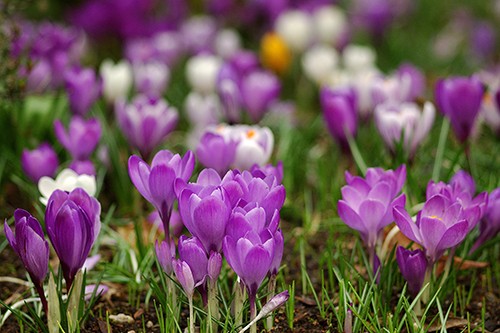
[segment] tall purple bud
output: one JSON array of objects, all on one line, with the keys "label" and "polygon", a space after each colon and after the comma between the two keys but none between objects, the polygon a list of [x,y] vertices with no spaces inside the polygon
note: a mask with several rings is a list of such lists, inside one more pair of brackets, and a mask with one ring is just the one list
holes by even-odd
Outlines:
[{"label": "tall purple bud", "polygon": [[332,89],[327,87],[321,88],[320,97],[320,101],[325,122],[329,131],[332,136],[340,145],[343,151],[346,152],[349,150],[348,139],[348,135],[355,137],[357,130],[357,105],[356,96],[354,90],[350,88],[342,88]]},{"label": "tall purple bud", "polygon": [[475,121],[480,109],[484,92],[481,82],[476,77],[452,77],[439,80],[436,85],[435,95],[436,103],[441,111],[450,121],[453,129],[458,140],[463,143],[470,137]]},{"label": "tall purple bud", "polygon": [[45,240],[42,228],[38,220],[25,210],[17,209],[14,214],[15,224],[15,235],[5,220],[4,231],[9,243],[21,260],[25,268],[28,272],[35,287],[40,296],[45,312],[47,312],[47,303],[43,289],[43,282],[48,272],[49,252],[49,246],[47,241]]},{"label": "tall purple bud", "polygon": [[98,201],[94,198],[90,196],[82,188],[77,188],[69,193],[59,190],[54,191],[49,199],[45,215],[45,220],[47,233],[56,253],[60,260],[68,291],[71,286],[75,276],[78,271],[83,265],[100,231],[100,215],[101,207]]}]

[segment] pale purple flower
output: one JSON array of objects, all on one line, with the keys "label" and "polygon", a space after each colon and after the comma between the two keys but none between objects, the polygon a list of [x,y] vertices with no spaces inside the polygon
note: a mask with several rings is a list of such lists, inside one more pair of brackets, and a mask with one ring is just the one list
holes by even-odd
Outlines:
[{"label": "pale purple flower", "polygon": [[185,21],[180,30],[185,47],[192,54],[197,54],[205,51],[210,52],[213,50],[213,46],[217,30],[217,26],[214,18],[210,16],[194,16]]},{"label": "pale purple flower", "polygon": [[171,275],[173,271],[173,261],[175,258],[175,254],[176,250],[174,240],[165,240],[160,243],[156,240],[155,246],[155,250],[158,261],[162,269],[167,275]]},{"label": "pale purple flower", "polygon": [[359,231],[371,254],[374,250],[383,228],[390,224],[393,220],[392,208],[395,206],[404,206],[406,199],[404,194],[397,196],[401,190],[406,176],[406,167],[403,165],[395,171],[390,170],[386,171],[378,168],[368,168],[365,178],[351,176],[347,171],[346,178],[347,185],[343,186],[341,190],[342,194],[342,198],[338,203],[338,213],[341,219],[350,227]]},{"label": "pale purple flower", "polygon": [[31,69],[27,74],[26,91],[32,93],[43,93],[47,91],[51,83],[52,77],[52,73],[50,64],[44,59],[40,59]]},{"label": "pale purple flower", "polygon": [[470,136],[477,116],[480,108],[484,92],[481,82],[476,77],[450,77],[450,78],[439,80],[436,85],[435,97],[437,106],[446,117],[450,119],[451,125],[458,140],[462,143],[466,141]]},{"label": "pale purple flower", "polygon": [[165,92],[170,76],[170,70],[165,64],[158,62],[149,62],[145,63],[139,63],[133,64],[134,81],[137,92],[151,98],[160,98]]},{"label": "pale purple flower", "polygon": [[348,136],[355,137],[357,130],[357,106],[356,96],[353,89],[338,88],[334,90],[327,87],[321,88],[320,97],[320,101],[324,117],[328,130],[333,137],[341,146],[344,151],[348,151]]},{"label": "pale purple flower", "polygon": [[131,104],[126,104],[124,100],[118,101],[115,105],[116,118],[123,133],[131,144],[138,149],[145,159],[157,146],[163,142],[167,135],[173,131],[177,124],[179,116],[176,108],[169,106],[164,99],[151,99],[141,94],[134,98]]},{"label": "pale purple flower", "polygon": [[419,105],[412,103],[404,103],[400,104],[390,103],[379,104],[375,109],[374,115],[377,128],[387,146],[392,153],[396,153],[396,145],[401,144],[404,150],[411,159],[414,156],[418,145],[426,138],[430,131],[434,121],[435,113],[435,109],[431,102],[426,102],[421,112]]},{"label": "pale purple flower", "polygon": [[170,239],[169,223],[174,202],[178,199],[174,189],[175,181],[180,178],[184,183],[188,181],[194,169],[195,162],[193,154],[190,150],[182,157],[178,154],[173,154],[167,150],[162,150],[155,155],[150,166],[136,155],[132,155],[129,159],[128,164],[129,175],[132,182],[142,196],[154,206],[158,211],[163,222],[166,239]]},{"label": "pale purple flower", "polygon": [[179,256],[180,260],[186,262],[189,266],[193,275],[194,281],[204,283],[205,279],[208,274],[208,257],[203,245],[198,238],[194,237],[189,238],[183,234],[179,239],[178,246]]},{"label": "pale purple flower", "polygon": [[99,97],[101,93],[102,80],[96,76],[96,74],[92,68],[84,68],[74,67],[67,70],[64,74],[66,92],[68,93],[70,108],[73,113],[83,116],[88,113],[92,106]]},{"label": "pale purple flower", "polygon": [[427,259],[424,252],[419,249],[414,251],[408,250],[402,247],[403,246],[398,246],[396,253],[396,259],[401,272],[408,284],[408,290],[410,294],[414,297],[416,297],[420,291],[423,285],[428,263]]},{"label": "pale purple flower", "polygon": [[24,148],[21,157],[21,165],[23,170],[30,179],[36,183],[44,176],[53,177],[59,165],[59,161],[56,153],[51,146],[47,143],[43,143],[33,150],[30,151]]},{"label": "pale purple flower", "polygon": [[184,46],[179,32],[173,31],[161,31],[149,37],[136,38],[127,40],[125,47],[125,54],[128,60],[132,63],[160,62],[170,67],[174,65],[182,54],[184,50]]},{"label": "pale purple flower", "polygon": [[434,265],[447,249],[453,248],[463,241],[469,231],[469,220],[478,218],[480,211],[479,206],[469,210],[463,209],[462,205],[457,201],[453,201],[442,195],[438,194],[428,199],[414,221],[402,205],[396,205],[393,209],[394,218],[399,228],[403,234],[411,240],[421,245],[424,249],[430,265]]},{"label": "pale purple flower", "polygon": [[217,76],[216,87],[217,93],[221,101],[222,110],[226,118],[230,122],[239,122],[241,117],[240,110],[242,102],[241,89],[241,79],[234,67],[231,63],[225,62],[221,67]]},{"label": "pale purple flower", "polygon": [[68,130],[66,131],[61,121],[57,119],[54,123],[55,134],[58,140],[71,155],[74,160],[88,160],[90,156],[95,149],[101,137],[101,126],[98,120],[94,118],[86,120],[79,116],[73,116],[70,122]]},{"label": "pale purple flower", "polygon": [[59,190],[54,191],[49,199],[45,215],[45,221],[48,236],[56,253],[60,260],[65,280],[68,288],[70,288],[76,274],[83,265],[100,231],[100,215],[101,207],[98,201],[94,198],[90,196],[81,188],[78,188],[69,193]]},{"label": "pale purple flower", "polygon": [[399,78],[401,82],[405,82],[409,79],[409,88],[407,92],[407,101],[415,101],[419,97],[423,96],[425,92],[426,86],[426,82],[425,75],[416,67],[409,63],[404,63],[397,68],[396,74]]},{"label": "pale purple flower", "polygon": [[283,163],[284,162],[280,161],[275,166],[271,164],[268,164],[264,166],[259,166],[255,164],[250,170],[250,171],[254,177],[262,178],[263,179],[270,175],[274,176],[278,184],[281,184],[283,180],[284,173],[283,168]]},{"label": "pale purple flower", "polygon": [[189,299],[193,297],[195,287],[201,285],[205,280],[199,281],[195,281],[193,275],[192,271],[189,265],[185,262],[181,260],[173,259],[173,269],[177,278],[179,282],[183,288]]},{"label": "pale purple flower", "polygon": [[232,55],[232,56],[229,60],[230,64],[234,67],[239,77],[244,77],[260,68],[260,64],[258,56],[253,52],[249,50],[241,50]]}]

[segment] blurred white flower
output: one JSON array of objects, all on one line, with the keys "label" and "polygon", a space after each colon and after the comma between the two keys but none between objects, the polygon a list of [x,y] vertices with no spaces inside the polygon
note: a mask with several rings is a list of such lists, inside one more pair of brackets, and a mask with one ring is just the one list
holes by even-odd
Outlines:
[{"label": "blurred white flower", "polygon": [[311,17],[306,13],[299,10],[289,10],[282,13],[277,19],[275,23],[275,31],[285,42],[289,46],[291,50],[299,53],[304,51],[309,46],[312,41],[313,34],[313,23]]},{"label": "blurred white flower", "polygon": [[334,5],[327,6],[322,6],[317,9],[313,14],[313,22],[317,37],[320,42],[327,43],[331,45],[336,45],[346,31],[347,27],[347,19],[345,13],[341,9]]},{"label": "blurred white flower", "polygon": [[323,45],[319,44],[310,48],[304,53],[302,60],[303,71],[307,77],[319,85],[325,83],[335,70],[338,64],[338,59],[339,57],[337,51],[332,47],[328,45]]},{"label": "blurred white flower", "polygon": [[132,69],[130,64],[127,60],[122,60],[115,65],[111,60],[107,59],[101,63],[100,72],[103,82],[103,94],[105,98],[109,103],[113,103],[117,99],[121,97],[126,97],[131,87],[133,79]]},{"label": "blurred white flower", "polygon": [[274,136],[270,129],[266,127],[240,125],[238,126],[234,126],[231,135],[239,140],[236,150],[235,160],[233,164],[235,168],[242,170],[246,170],[255,164],[262,166],[266,164],[270,158],[274,147]]},{"label": "blurred white flower", "polygon": [[64,169],[59,173],[55,179],[45,176],[41,178],[38,183],[38,189],[41,194],[40,201],[45,205],[47,204],[48,200],[52,194],[57,189],[70,192],[76,188],[81,188],[87,192],[90,196],[94,196],[96,192],[96,181],[95,176],[87,175],[79,175],[74,171],[70,169]]},{"label": "blurred white flower", "polygon": [[186,67],[186,73],[187,79],[194,91],[203,94],[209,94],[215,92],[216,81],[217,75],[220,69],[222,62],[220,58],[213,55],[204,54],[191,57],[188,61]]},{"label": "blurred white flower", "polygon": [[238,51],[241,47],[241,42],[239,34],[233,29],[223,29],[218,32],[215,38],[214,44],[215,51],[218,55],[224,59],[228,59]]},{"label": "blurred white flower", "polygon": [[368,69],[375,68],[375,64],[376,56],[375,51],[371,48],[366,46],[354,45],[349,45],[344,48],[342,55],[343,57],[343,63],[346,69],[354,73],[366,71]]}]

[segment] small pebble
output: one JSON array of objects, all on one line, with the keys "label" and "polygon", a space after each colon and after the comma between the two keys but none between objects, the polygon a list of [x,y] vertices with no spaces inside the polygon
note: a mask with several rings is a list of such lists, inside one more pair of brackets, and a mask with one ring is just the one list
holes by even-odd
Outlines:
[{"label": "small pebble", "polygon": [[152,321],[148,321],[146,324],[147,329],[148,328],[152,328],[154,325]]},{"label": "small pebble", "polygon": [[134,318],[131,317],[131,316],[121,313],[117,315],[110,315],[109,318],[111,322],[119,324],[130,324],[134,323]]},{"label": "small pebble", "polygon": [[126,333],[137,333],[133,330],[131,330]]}]

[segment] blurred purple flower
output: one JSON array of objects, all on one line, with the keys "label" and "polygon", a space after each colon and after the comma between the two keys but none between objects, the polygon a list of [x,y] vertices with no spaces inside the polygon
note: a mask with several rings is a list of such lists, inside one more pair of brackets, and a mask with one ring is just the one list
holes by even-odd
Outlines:
[{"label": "blurred purple flower", "polygon": [[414,251],[408,250],[401,246],[398,246],[396,253],[396,259],[401,272],[408,284],[408,290],[410,294],[414,297],[416,297],[420,291],[423,285],[428,263],[427,259],[424,252],[419,249]]},{"label": "blurred purple flower", "polygon": [[52,70],[50,64],[45,59],[39,59],[36,63],[27,73],[26,91],[30,93],[34,93],[38,94],[46,92],[50,86],[52,81]]},{"label": "blurred purple flower", "polygon": [[98,201],[94,198],[90,196],[81,188],[77,188],[69,193],[59,190],[54,191],[49,199],[45,215],[45,220],[47,233],[54,249],[60,260],[67,287],[69,289],[78,270],[82,267],[89,254],[90,250],[98,235],[100,230],[100,215],[101,207]]},{"label": "blurred purple flower", "polygon": [[61,120],[55,120],[54,125],[55,133],[58,140],[72,156],[76,160],[88,160],[90,156],[96,147],[101,137],[101,125],[97,119],[93,118],[86,121],[81,116],[73,116],[70,122],[68,131],[65,130]]},{"label": "blurred purple flower", "polygon": [[325,87],[320,90],[320,101],[325,122],[330,133],[333,137],[340,145],[343,151],[348,151],[348,135],[354,137],[357,131],[357,106],[356,96],[354,90],[350,88],[344,89],[342,88],[332,89]]},{"label": "blurred purple flower", "polygon": [[43,143],[33,150],[30,151],[24,148],[21,157],[21,165],[23,170],[26,174],[33,182],[38,183],[39,179],[44,176],[53,177],[59,165],[59,161],[56,153],[51,146],[47,143]]},{"label": "blurred purple flower", "polygon": [[96,172],[94,164],[89,160],[75,160],[70,163],[69,168],[74,171],[79,175],[88,175],[95,176]]},{"label": "blurred purple flower", "polygon": [[88,113],[88,112],[94,103],[100,96],[102,87],[102,80],[96,76],[96,74],[93,69],[74,67],[64,72],[65,87],[69,98],[70,109],[75,114],[83,116]]},{"label": "blurred purple flower", "polygon": [[393,220],[392,207],[405,205],[406,199],[404,194],[397,196],[403,186],[406,175],[406,167],[403,165],[394,171],[390,170],[386,171],[379,168],[369,168],[364,179],[360,177],[350,175],[350,173],[346,171],[346,180],[347,184],[341,188],[342,198],[338,203],[338,213],[341,219],[350,227],[360,232],[362,238],[372,255],[374,253],[377,242],[384,227],[390,224]]},{"label": "blurred purple flower", "polygon": [[452,77],[439,80],[436,85],[435,95],[436,103],[443,114],[450,119],[451,124],[456,136],[461,143],[464,143],[470,136],[477,116],[480,108],[484,92],[481,82],[475,77]]},{"label": "blurred purple flower", "polygon": [[283,173],[284,175],[283,166],[283,162],[279,161],[276,166],[272,165],[273,164],[268,164],[264,166],[259,166],[256,164],[251,167],[250,171],[254,177],[259,177],[257,178],[265,179],[266,177],[271,175],[275,177],[277,184],[281,184],[283,180]]},{"label": "blurred purple flower", "polygon": [[135,85],[138,92],[152,99],[161,97],[164,93],[167,86],[170,75],[169,68],[165,64],[158,62],[149,62],[145,63],[138,63],[133,65],[134,79]]},{"label": "blurred purple flower", "polygon": [[281,83],[275,75],[266,71],[258,70],[251,73],[247,76],[244,76],[241,83],[241,96],[246,110],[254,122],[258,122],[264,116],[265,112],[269,110],[270,104],[278,99],[281,91]]},{"label": "blurred purple flower", "polygon": [[496,45],[496,35],[495,28],[487,21],[478,21],[474,26],[472,30],[470,38],[471,38],[472,49],[475,55],[476,55],[482,60],[487,59],[491,59],[494,54]]},{"label": "blurred purple flower", "polygon": [[216,89],[220,99],[223,112],[228,122],[233,123],[239,122],[241,117],[240,110],[242,102],[241,89],[241,79],[237,73],[233,65],[226,61],[221,67],[217,76]]},{"label": "blurred purple flower", "polygon": [[175,181],[180,178],[184,182],[188,181],[194,169],[195,163],[193,152],[189,151],[181,158],[179,154],[174,155],[169,150],[162,150],[155,155],[150,166],[136,155],[132,155],[129,159],[128,164],[128,168],[130,179],[141,195],[157,209],[163,222],[166,239],[170,239],[169,223],[174,202],[177,198],[174,188]]},{"label": "blurred purple flower", "polygon": [[137,147],[144,158],[147,158],[152,151],[164,140],[166,136],[172,132],[177,124],[178,118],[178,111],[173,107],[169,106],[165,100],[161,99],[151,99],[142,95],[135,97],[131,104],[126,104],[122,99],[115,104],[115,110],[118,123],[123,133],[127,138],[131,145]]},{"label": "blurred purple flower", "polygon": [[442,195],[438,194],[433,196],[425,202],[423,208],[417,215],[415,223],[402,205],[398,205],[393,208],[393,212],[396,223],[403,234],[411,240],[421,245],[424,249],[430,265],[433,266],[446,250],[454,247],[461,243],[468,233],[469,229],[469,220],[478,218],[480,211],[479,206],[469,210],[463,209],[461,204],[457,201],[453,201]]},{"label": "blurred purple flower", "polygon": [[409,63],[404,63],[397,68],[396,74],[399,78],[400,81],[410,80],[409,89],[407,97],[407,101],[415,101],[418,97],[422,97],[424,95],[426,87],[426,80],[425,76],[420,69]]},{"label": "blurred purple flower", "polygon": [[191,54],[197,54],[203,52],[213,52],[213,46],[217,30],[217,26],[213,17],[209,16],[193,16],[184,22],[181,27],[180,30],[185,47]]}]

